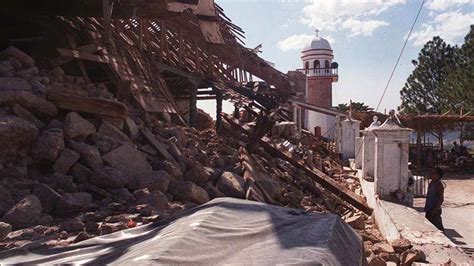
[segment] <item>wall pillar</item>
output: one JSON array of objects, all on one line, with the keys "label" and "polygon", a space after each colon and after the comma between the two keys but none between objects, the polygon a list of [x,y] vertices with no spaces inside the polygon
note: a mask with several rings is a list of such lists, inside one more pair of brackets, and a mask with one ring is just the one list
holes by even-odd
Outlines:
[{"label": "wall pillar", "polygon": [[341,135],[342,133],[341,142],[341,146],[342,158],[343,160],[347,160],[351,158],[355,158],[355,141],[356,137],[359,137],[359,133],[360,121],[352,119],[346,119],[340,122],[341,126]]},{"label": "wall pillar", "polygon": [[375,137],[375,158],[374,171],[375,193],[382,196],[382,198],[397,196],[398,200],[404,201],[408,192],[408,160],[410,135],[412,130],[407,128],[402,128],[390,118],[385,121],[385,123],[372,131]]}]

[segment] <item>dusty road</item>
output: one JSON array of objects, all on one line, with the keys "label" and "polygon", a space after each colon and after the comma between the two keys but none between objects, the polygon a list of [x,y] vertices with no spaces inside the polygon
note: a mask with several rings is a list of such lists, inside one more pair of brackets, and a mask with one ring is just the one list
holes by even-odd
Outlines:
[{"label": "dusty road", "polygon": [[[474,259],[474,175],[457,175],[447,174],[444,181],[446,186],[445,193],[445,200],[443,204],[443,212],[442,216],[445,229],[445,233],[453,242],[459,246]],[[425,202],[425,198],[417,198],[415,201],[415,208],[421,212],[423,212],[423,207]]]}]

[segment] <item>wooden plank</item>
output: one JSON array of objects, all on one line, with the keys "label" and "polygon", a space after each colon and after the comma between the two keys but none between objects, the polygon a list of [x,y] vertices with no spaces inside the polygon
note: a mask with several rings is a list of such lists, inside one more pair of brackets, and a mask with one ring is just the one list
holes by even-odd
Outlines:
[{"label": "wooden plank", "polygon": [[[296,160],[286,153],[281,151],[267,140],[261,139],[258,142],[267,152],[276,157],[278,157],[286,161],[287,161],[295,167],[305,172],[305,174],[311,177],[323,187],[351,205],[369,215],[371,215],[373,211],[362,197],[347,189],[339,186],[335,181],[325,174],[317,169],[311,170]],[[242,128],[238,121],[233,119],[229,115],[224,115],[225,120],[238,129],[243,132],[249,135],[249,131]]]},{"label": "wooden plank", "polygon": [[[81,72],[87,84],[90,84],[91,82],[85,68],[84,62],[82,60],[78,60],[78,65]],[[76,49],[77,47],[77,45],[73,37],[68,33],[66,33],[66,37],[72,49]]]},{"label": "wooden plank", "polygon": [[97,114],[102,115],[121,118],[126,118],[128,115],[128,110],[125,104],[115,101],[106,99],[98,98],[94,98],[83,96],[74,95],[52,90],[48,90],[48,100],[53,103],[61,109],[76,111],[80,112]]},{"label": "wooden plank", "polygon": [[174,162],[174,158],[172,156],[162,144],[156,140],[155,136],[147,129],[145,128],[140,128],[140,131],[142,134],[147,140],[158,152],[164,159],[173,160]]},{"label": "wooden plank", "polygon": [[[77,47],[73,50],[78,50],[84,52],[90,53],[92,54],[102,50],[103,48],[94,43],[90,43],[92,44],[89,44]],[[50,64],[53,66],[57,66],[62,65],[69,62],[73,61],[75,58],[60,56],[50,60]]]},{"label": "wooden plank", "polygon": [[122,60],[113,56],[107,55],[97,55],[77,50],[73,50],[61,48],[57,48],[58,51],[60,55],[68,58],[72,58],[85,60],[97,62],[101,63],[120,64],[122,63]]}]

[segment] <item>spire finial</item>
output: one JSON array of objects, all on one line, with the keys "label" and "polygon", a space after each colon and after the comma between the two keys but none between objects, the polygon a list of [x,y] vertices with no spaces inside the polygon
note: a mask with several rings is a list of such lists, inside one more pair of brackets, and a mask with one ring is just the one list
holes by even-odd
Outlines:
[{"label": "spire finial", "polygon": [[315,31],[316,33],[316,37],[319,37],[319,31],[320,31],[317,27]]}]

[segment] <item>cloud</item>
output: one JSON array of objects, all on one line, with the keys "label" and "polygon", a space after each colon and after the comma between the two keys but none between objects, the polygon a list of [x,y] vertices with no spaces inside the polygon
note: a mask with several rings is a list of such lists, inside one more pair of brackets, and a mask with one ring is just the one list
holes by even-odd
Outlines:
[{"label": "cloud", "polygon": [[[277,47],[284,52],[292,50],[302,50],[306,45],[310,43],[315,36],[313,35],[300,34],[298,35],[293,35],[285,39],[280,41],[277,43]],[[335,39],[331,36],[326,36],[325,38],[332,46],[335,42]]]},{"label": "cloud", "polygon": [[436,11],[443,11],[461,6],[467,4],[473,4],[474,2],[473,0],[430,0],[427,6],[428,9]]},{"label": "cloud", "polygon": [[350,18],[343,22],[342,27],[343,29],[347,29],[351,31],[350,37],[359,35],[366,36],[370,36],[374,30],[380,27],[390,25],[386,22],[381,20],[361,20]]},{"label": "cloud", "polygon": [[386,21],[375,19],[379,14],[395,6],[405,4],[406,0],[323,0],[311,0],[308,5],[303,8],[303,16],[299,21],[313,28],[318,28],[323,31],[333,32],[341,29],[349,31],[351,36],[358,36],[356,35],[368,36],[372,34],[374,30],[380,27],[390,25]]},{"label": "cloud", "polygon": [[474,12],[463,13],[463,12],[457,10],[455,11],[451,11],[440,13],[436,15],[433,15],[434,19],[428,22],[422,24],[420,29],[412,33],[410,40],[414,46],[423,46],[426,42],[430,40],[435,36],[439,36],[444,39],[448,43],[455,44],[463,38],[468,32],[470,28],[470,24],[474,19]]},{"label": "cloud", "polygon": [[309,35],[302,34],[298,35],[293,35],[285,39],[278,42],[277,45],[278,48],[283,51],[295,50],[299,50],[303,48],[307,44],[311,42],[311,41],[314,37],[313,35]]}]

